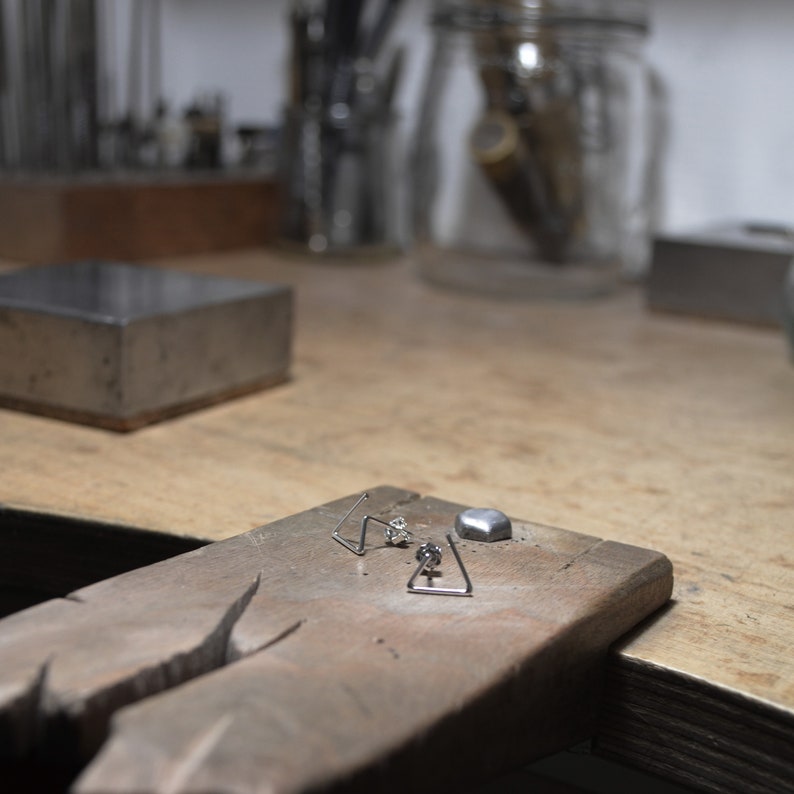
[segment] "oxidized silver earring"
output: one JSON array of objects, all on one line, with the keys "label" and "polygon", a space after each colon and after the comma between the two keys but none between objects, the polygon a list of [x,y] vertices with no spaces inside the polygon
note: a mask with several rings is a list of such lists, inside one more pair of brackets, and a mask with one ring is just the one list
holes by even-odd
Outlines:
[{"label": "oxidized silver earring", "polygon": [[363,556],[365,552],[365,542],[368,525],[371,521],[382,526],[385,540],[392,545],[401,545],[411,542],[413,535],[406,529],[407,523],[403,516],[399,516],[387,522],[373,516],[365,515],[360,524],[360,533],[357,545],[340,535],[340,529],[344,523],[363,501],[369,498],[369,494],[364,492],[336,526],[332,533],[332,538],[357,555]]},{"label": "oxidized silver earring", "polygon": [[446,536],[447,541],[460,570],[465,584],[464,588],[447,588],[430,585],[420,586],[414,584],[419,576],[423,574],[429,577],[441,563],[442,557],[442,549],[437,545],[430,543],[423,544],[417,549],[416,558],[420,563],[406,585],[409,592],[428,594],[459,596],[471,596],[473,589],[472,584],[450,532]]}]

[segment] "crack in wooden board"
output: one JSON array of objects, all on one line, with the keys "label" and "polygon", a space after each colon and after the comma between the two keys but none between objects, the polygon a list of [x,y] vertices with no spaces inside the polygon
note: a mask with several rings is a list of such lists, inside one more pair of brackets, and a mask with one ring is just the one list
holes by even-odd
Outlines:
[{"label": "crack in wooden board", "polygon": [[[460,541],[460,550],[475,586],[473,599],[415,596],[404,589],[415,563],[413,551],[389,546],[377,530],[367,538],[367,554],[360,559],[330,539],[330,531],[356,498],[350,497],[78,592],[85,603],[70,606],[96,615],[95,632],[143,632],[143,646],[95,660],[94,685],[99,691],[173,655],[172,628],[201,619],[191,644],[207,634],[207,614],[222,615],[247,582],[261,576],[260,586],[231,627],[224,651],[233,664],[215,663],[191,682],[151,688],[149,683],[128,700],[143,702],[120,711],[116,702],[103,718],[116,711],[110,740],[76,785],[77,792],[148,791],[302,791],[327,787],[349,790],[409,790],[420,782],[443,789],[458,779],[491,774],[571,743],[592,731],[598,682],[606,646],[669,598],[672,582],[671,567],[664,555],[563,530],[514,521],[514,540],[491,545]],[[365,511],[386,518],[403,513],[418,541],[441,541],[461,506],[388,488],[375,489]],[[78,689],[76,671],[63,660],[70,653],[63,646],[52,662],[70,673],[47,683],[47,698],[68,702]],[[76,725],[88,736],[87,716],[73,710]],[[150,609],[136,602],[143,586],[150,590]],[[12,652],[0,622],[0,648]]]},{"label": "crack in wooden board", "polygon": [[[64,599],[47,602],[0,623],[0,662],[3,684],[14,685],[40,691],[35,700],[38,713],[28,719],[35,729],[25,731],[26,741],[17,743],[15,756],[39,744],[58,757],[91,755],[105,738],[108,718],[121,706],[173,686],[225,664],[228,638],[234,623],[254,594],[258,582],[241,580],[225,594],[215,590],[215,599],[192,598],[188,604],[163,587],[157,592],[147,590],[143,581],[140,591],[122,588],[116,593],[98,592],[96,600],[88,587],[78,602]],[[45,672],[40,681],[30,678],[30,670],[41,664],[44,655]],[[0,683],[0,714],[6,714],[5,686]],[[2,748],[0,756],[9,754],[10,748]]]},{"label": "crack in wooden board", "polygon": [[[58,760],[90,757],[106,737],[108,718],[119,708],[222,666],[235,654],[228,635],[258,586],[266,560],[243,553],[228,555],[216,544],[82,588],[61,599],[53,599],[0,621],[0,740],[0,758],[18,758],[34,753]],[[395,488],[381,488],[369,502],[378,511],[418,496]],[[261,647],[288,632],[294,621],[270,623],[270,634],[259,632]],[[269,525],[272,530],[289,529],[295,517]],[[245,535],[233,540],[246,546],[253,542]],[[316,509],[305,514],[316,517]]]}]

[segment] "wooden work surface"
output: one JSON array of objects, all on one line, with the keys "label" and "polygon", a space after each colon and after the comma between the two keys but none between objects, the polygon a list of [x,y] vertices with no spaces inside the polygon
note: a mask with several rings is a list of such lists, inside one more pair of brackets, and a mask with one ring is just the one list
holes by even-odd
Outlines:
[{"label": "wooden work surface", "polygon": [[[0,772],[7,756],[55,759],[81,767],[101,747],[73,789],[82,794],[150,794],[356,792],[460,792],[472,784],[587,738],[595,731],[597,698],[609,645],[670,598],[673,568],[661,553],[514,519],[511,538],[487,544],[461,538],[453,547],[449,527],[464,506],[382,485],[368,492],[367,515],[389,521],[402,517],[413,534],[402,542],[386,542],[380,525],[370,522],[363,556],[331,540],[334,526],[355,533],[363,516],[345,523],[357,494],[73,592],[0,621]],[[430,542],[439,555],[433,576],[423,576],[414,552]],[[423,592],[408,592],[417,576]]]},{"label": "wooden work surface", "polygon": [[[780,766],[794,734],[794,575],[794,375],[782,334],[648,314],[634,289],[598,302],[571,304],[506,303],[435,291],[416,280],[409,263],[349,266],[309,264],[258,251],[164,262],[205,272],[288,282],[298,287],[294,378],[286,385],[126,435],[0,410],[0,504],[211,539],[225,538],[382,481],[467,504],[496,507],[514,516],[662,551],[673,563],[676,579],[673,605],[622,646],[616,661],[604,721],[604,750],[703,786],[704,769],[767,763],[780,780],[791,770]],[[726,726],[738,717],[759,720],[731,735]],[[689,758],[675,761],[664,745]],[[734,750],[746,744],[747,758]]]}]

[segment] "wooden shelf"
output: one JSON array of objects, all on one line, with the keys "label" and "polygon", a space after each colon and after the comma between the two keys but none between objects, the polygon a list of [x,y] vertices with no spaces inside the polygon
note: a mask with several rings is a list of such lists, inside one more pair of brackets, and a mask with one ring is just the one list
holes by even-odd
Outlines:
[{"label": "wooden shelf", "polygon": [[25,262],[40,263],[80,259],[138,260],[156,257],[183,255],[257,247],[273,239],[276,227],[277,189],[271,177],[233,173],[159,174],[88,175],[69,178],[37,176],[0,178],[0,256]]}]

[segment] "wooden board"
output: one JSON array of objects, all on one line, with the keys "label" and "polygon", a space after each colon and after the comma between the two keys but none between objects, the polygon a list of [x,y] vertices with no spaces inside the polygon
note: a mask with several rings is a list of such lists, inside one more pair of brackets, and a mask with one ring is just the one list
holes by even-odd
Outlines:
[{"label": "wooden board", "polygon": [[26,262],[47,263],[89,258],[130,260],[248,248],[266,243],[274,238],[277,219],[276,186],[272,179],[242,174],[158,174],[133,173],[125,175],[87,175],[68,178],[7,178],[0,180],[0,255]]},{"label": "wooden board", "polygon": [[[292,381],[283,386],[124,437],[0,410],[0,502],[17,508],[209,539],[224,538],[327,501],[372,481],[391,482],[465,503],[494,504],[511,514],[665,552],[677,570],[673,606],[621,648],[616,661],[630,661],[647,686],[673,675],[680,684],[681,720],[694,732],[707,725],[710,736],[759,771],[781,761],[775,742],[759,751],[768,734],[737,730],[729,716],[716,721],[708,702],[743,703],[746,713],[771,721],[794,742],[794,613],[794,536],[794,372],[783,333],[649,313],[640,288],[627,289],[607,299],[570,304],[492,300],[431,289],[416,278],[410,259],[375,265],[306,261],[260,250],[163,262],[170,266],[292,284],[296,289],[296,346]],[[691,744],[692,766],[705,782],[725,771],[706,744]],[[623,710],[619,735],[647,734],[646,717],[663,723],[663,711]],[[643,766],[641,749],[626,745],[626,759]],[[674,778],[684,768],[670,764],[664,773]],[[732,788],[748,791],[741,776]]]},{"label": "wooden board", "polygon": [[[672,586],[671,563],[660,553],[517,520],[512,540],[489,544],[460,540],[457,546],[475,588],[470,599],[407,593],[417,544],[430,540],[442,544],[461,506],[385,486],[370,492],[366,513],[390,519],[403,514],[416,538],[406,549],[386,544],[377,527],[369,531],[366,554],[359,558],[332,540],[331,531],[356,498],[350,497],[145,568],[94,585],[0,621],[0,753],[20,758],[89,759],[105,738],[112,718],[110,740],[74,787],[76,792],[306,791],[321,787],[350,791],[446,790],[499,772],[582,739],[593,731],[606,651],[610,643],[668,600]],[[448,552],[440,567],[443,586],[456,586],[462,578]]]},{"label": "wooden board", "polygon": [[[737,791],[760,794],[794,791],[794,755],[793,749],[794,719],[784,709],[759,709],[754,702],[733,692],[715,691],[702,681],[678,672],[649,669],[646,663],[629,659],[617,659],[610,668],[600,716],[596,752],[639,766],[663,778],[672,778],[696,790],[714,792]],[[698,699],[701,708],[694,713],[690,705],[693,698]]]}]

